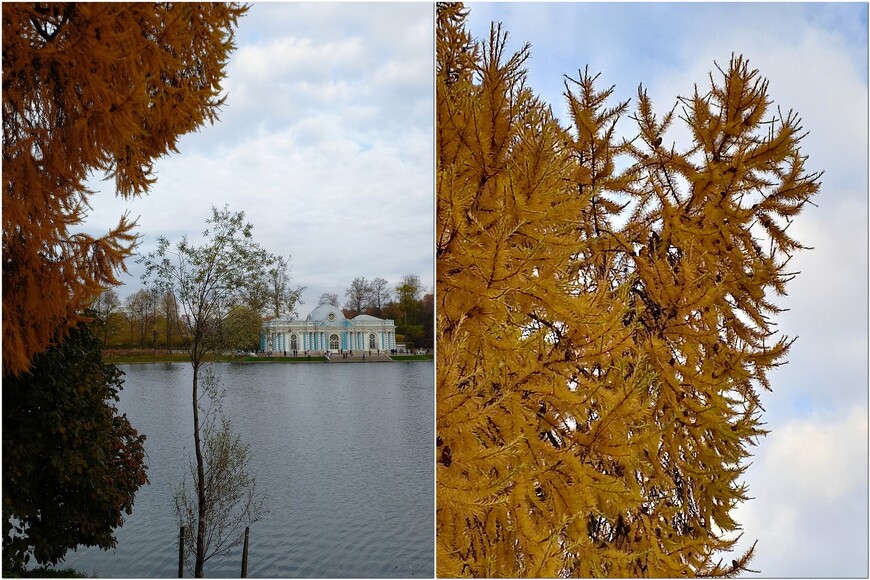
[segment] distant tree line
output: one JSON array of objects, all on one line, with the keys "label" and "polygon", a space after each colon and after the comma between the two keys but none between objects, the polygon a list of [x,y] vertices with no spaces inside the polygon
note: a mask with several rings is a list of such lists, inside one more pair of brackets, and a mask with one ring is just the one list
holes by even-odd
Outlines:
[{"label": "distant tree line", "polygon": [[[127,296],[123,301],[114,289],[109,289],[97,297],[92,306],[104,348],[139,348],[175,350],[185,348],[184,331],[190,323],[180,311],[174,294],[162,291],[152,286],[140,289]],[[279,257],[252,286],[256,289],[245,292],[243,301],[237,305],[221,320],[220,335],[232,338],[227,341],[233,348],[246,349],[256,349],[259,345],[260,328],[264,317],[294,316],[304,287],[290,287],[289,260]]]},{"label": "distant tree line", "polygon": [[[140,288],[122,299],[115,289],[109,289],[97,297],[92,306],[97,325],[97,331],[105,348],[133,348],[178,350],[184,348],[183,334],[177,329],[185,327],[186,323],[173,294],[152,288]],[[348,318],[366,314],[396,321],[398,339],[410,348],[433,348],[434,298],[432,292],[428,293],[416,274],[406,274],[394,287],[384,278],[378,277],[370,281],[363,277],[355,278],[344,294],[348,298],[342,309],[337,294],[325,293],[320,297],[342,310]],[[291,287],[288,260],[281,258],[257,287],[257,291],[245,296],[244,302],[236,306],[223,322],[221,332],[231,338],[230,343],[234,349],[255,349],[259,347],[261,326],[264,319],[299,315],[298,308],[303,287]]]},{"label": "distant tree line", "polygon": [[434,297],[432,293],[426,293],[425,288],[416,274],[407,274],[392,288],[388,281],[379,277],[370,281],[363,277],[355,278],[345,292],[347,299],[342,310],[346,317],[354,317],[360,314],[364,314],[395,320],[398,338],[403,337],[405,345],[411,348],[432,348],[434,341]]}]

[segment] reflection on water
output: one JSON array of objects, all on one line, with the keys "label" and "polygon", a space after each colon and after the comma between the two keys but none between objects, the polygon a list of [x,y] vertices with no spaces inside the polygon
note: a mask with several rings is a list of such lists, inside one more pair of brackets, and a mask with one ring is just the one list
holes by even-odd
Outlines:
[{"label": "reflection on water", "polygon": [[[277,364],[215,364],[228,393],[223,405],[235,428],[252,447],[251,467],[270,513],[251,527],[248,572],[251,577],[433,577],[434,492],[433,487],[433,363],[409,363]],[[189,364],[118,365],[127,375],[119,406],[139,431],[145,434],[150,484],[138,492],[133,513],[117,532],[118,547],[108,552],[92,549],[70,552],[64,565],[102,577],[167,577],[177,575],[177,529],[172,500],[172,487],[182,480],[192,448],[191,373]],[[239,546],[228,556],[206,562],[206,576],[238,577],[242,553]]]}]

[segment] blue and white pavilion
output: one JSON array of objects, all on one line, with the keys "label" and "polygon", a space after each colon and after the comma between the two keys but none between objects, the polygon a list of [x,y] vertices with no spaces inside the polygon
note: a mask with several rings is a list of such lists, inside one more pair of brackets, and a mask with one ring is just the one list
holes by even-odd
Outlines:
[{"label": "blue and white pavilion", "polygon": [[327,351],[331,352],[373,350],[388,351],[396,347],[395,325],[393,320],[383,319],[368,315],[360,315],[350,319],[346,318],[340,309],[327,302],[322,302],[304,319],[275,319],[264,323],[261,338],[261,349],[265,351]]}]

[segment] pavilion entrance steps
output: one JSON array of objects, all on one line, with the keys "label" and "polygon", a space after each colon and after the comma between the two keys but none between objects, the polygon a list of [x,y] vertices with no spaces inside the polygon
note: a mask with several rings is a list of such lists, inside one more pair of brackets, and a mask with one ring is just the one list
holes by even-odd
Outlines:
[{"label": "pavilion entrance steps", "polygon": [[364,356],[360,353],[354,352],[353,356],[348,355],[346,358],[341,354],[332,353],[329,362],[335,363],[356,362],[387,362],[392,360],[388,355],[383,353],[379,354],[374,353],[370,354],[367,351]]}]

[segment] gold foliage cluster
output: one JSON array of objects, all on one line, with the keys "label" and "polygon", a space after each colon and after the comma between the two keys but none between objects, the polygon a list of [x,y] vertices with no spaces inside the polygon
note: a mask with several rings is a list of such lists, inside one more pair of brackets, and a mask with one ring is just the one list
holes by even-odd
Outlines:
[{"label": "gold foliage cluster", "polygon": [[4,3],[2,8],[3,118],[3,374],[25,372],[33,354],[46,348],[55,335],[76,321],[76,314],[105,288],[118,283],[115,277],[135,244],[134,223],[125,215],[107,235],[96,238],[73,230],[85,217],[91,193],[84,183],[96,171],[114,180],[117,193],[126,198],[146,193],[153,182],[153,160],[176,150],[177,137],[215,120],[223,99],[220,85],[233,43],[233,29],[246,8],[233,4],[202,3]]},{"label": "gold foliage cluster", "polygon": [[[564,83],[572,124],[564,128],[524,82],[528,45],[515,54],[506,54],[506,32],[494,25],[486,42],[473,42],[464,27],[465,8],[454,3],[437,7],[437,529],[438,576],[729,576],[746,570],[753,549],[723,564],[722,554],[734,548],[740,527],[731,510],[749,497],[741,478],[751,446],[763,433],[758,388],[770,388],[766,372],[784,362],[791,341],[775,331],[773,295],[784,295],[789,257],[802,246],[787,233],[788,226],[819,187],[819,174],[807,174],[799,147],[803,133],[797,116],[772,109],[765,81],[739,56],[709,77],[709,88],[680,99],[672,110],[660,118],[642,87],[633,111],[627,102],[610,104],[613,88],[599,90],[596,77],[584,71]],[[689,129],[692,142],[684,149],[666,142],[669,128],[679,121]],[[632,138],[617,138],[618,121],[636,126]]]}]

